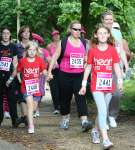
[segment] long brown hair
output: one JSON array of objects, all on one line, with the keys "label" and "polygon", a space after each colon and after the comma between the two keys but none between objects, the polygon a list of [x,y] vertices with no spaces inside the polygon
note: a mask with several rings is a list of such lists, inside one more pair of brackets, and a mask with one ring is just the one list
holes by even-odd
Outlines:
[{"label": "long brown hair", "polygon": [[30,35],[29,40],[30,40],[34,39],[32,37],[32,32],[30,27],[26,25],[25,25],[21,27],[19,31],[18,36],[19,41],[22,41],[22,33],[27,29],[29,29]]},{"label": "long brown hair", "polygon": [[107,30],[110,35],[110,36],[107,41],[107,43],[113,46],[115,45],[114,39],[111,34],[110,29],[106,27],[102,24],[100,24],[102,23],[98,24],[97,23],[96,28],[93,33],[91,40],[92,47],[95,47],[98,43],[98,39],[93,35],[97,34],[97,31],[101,28],[103,28]]}]

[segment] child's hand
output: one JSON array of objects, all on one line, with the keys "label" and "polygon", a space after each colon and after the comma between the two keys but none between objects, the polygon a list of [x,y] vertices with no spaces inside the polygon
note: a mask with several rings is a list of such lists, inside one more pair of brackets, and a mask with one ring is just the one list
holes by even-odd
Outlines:
[{"label": "child's hand", "polygon": [[86,91],[86,87],[82,86],[79,92],[79,95],[85,95]]}]

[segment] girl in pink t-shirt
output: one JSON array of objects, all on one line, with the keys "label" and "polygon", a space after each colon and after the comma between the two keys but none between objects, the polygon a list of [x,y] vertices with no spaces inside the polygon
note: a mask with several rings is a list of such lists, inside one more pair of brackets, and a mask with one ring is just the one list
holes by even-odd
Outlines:
[{"label": "girl in pink t-shirt", "polygon": [[[38,56],[38,47],[36,43],[34,42],[30,42],[26,48],[26,56],[20,60],[17,68],[17,72],[21,73],[22,77],[21,86],[21,91],[24,96],[24,97],[26,101],[28,110],[27,109],[28,115],[28,125],[29,123],[28,129],[28,133],[34,133],[34,129],[33,114],[34,109],[37,108],[37,100],[38,98],[40,101],[41,94],[39,82],[41,72],[42,73],[45,75],[46,75],[46,67],[44,61],[41,57]],[[36,102],[33,100],[36,99]]]},{"label": "girl in pink t-shirt", "polygon": [[100,143],[99,134],[99,130],[101,131],[101,135],[103,139],[103,149],[107,149],[113,146],[113,144],[109,139],[107,132],[107,117],[108,107],[111,100],[113,91],[114,91],[114,87],[112,75],[113,68],[118,78],[118,87],[121,91],[122,89],[122,77],[119,65],[119,58],[117,53],[114,47],[113,46],[113,42],[111,42],[111,34],[108,28],[107,28],[101,24],[99,24],[96,29],[93,36],[92,45],[93,45],[91,49],[89,50],[88,57],[87,65],[85,69],[84,76],[82,82],[82,86],[79,92],[81,94],[79,95],[84,95],[86,92],[86,86],[88,77],[91,71],[91,89],[95,102],[97,106],[98,114],[95,122],[95,126],[92,130],[92,142],[96,144]]}]

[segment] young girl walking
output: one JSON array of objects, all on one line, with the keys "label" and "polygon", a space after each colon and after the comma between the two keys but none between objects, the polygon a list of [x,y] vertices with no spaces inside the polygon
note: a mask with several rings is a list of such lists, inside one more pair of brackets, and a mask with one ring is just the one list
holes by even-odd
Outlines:
[{"label": "young girl walking", "polygon": [[40,100],[41,94],[39,86],[39,82],[40,76],[43,72],[44,75],[46,75],[46,68],[44,60],[38,56],[38,47],[36,43],[34,42],[29,42],[29,43],[25,50],[26,50],[26,56],[20,60],[20,61],[17,68],[17,72],[21,72],[22,76],[21,87],[21,92],[22,92],[27,104],[27,108],[28,126],[28,133],[34,133],[34,127],[33,116],[33,112],[37,107],[37,106],[33,104],[37,104],[33,101],[37,101]]},{"label": "young girl walking", "polygon": [[82,82],[82,86],[79,92],[80,95],[84,95],[86,92],[86,86],[88,77],[91,71],[91,89],[97,108],[98,114],[95,122],[95,126],[92,130],[92,142],[96,144],[100,143],[99,132],[100,130],[103,141],[103,149],[107,149],[113,146],[113,144],[110,140],[108,136],[107,129],[107,121],[108,107],[112,97],[112,93],[114,92],[114,85],[112,76],[113,68],[115,72],[118,79],[118,85],[117,85],[120,90],[122,90],[122,84],[123,82],[121,73],[119,65],[119,58],[117,53],[114,47],[113,48],[113,43],[109,29],[101,24],[99,24],[96,29],[93,36],[92,43],[92,48],[89,50],[88,57],[87,65],[85,69],[84,76]]}]

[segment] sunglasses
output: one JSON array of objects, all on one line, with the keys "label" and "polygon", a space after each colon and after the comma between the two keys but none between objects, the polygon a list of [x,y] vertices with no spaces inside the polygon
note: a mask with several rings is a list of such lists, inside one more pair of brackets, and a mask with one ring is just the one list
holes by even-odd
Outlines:
[{"label": "sunglasses", "polygon": [[71,28],[75,31],[79,31],[80,33],[81,29]]}]

